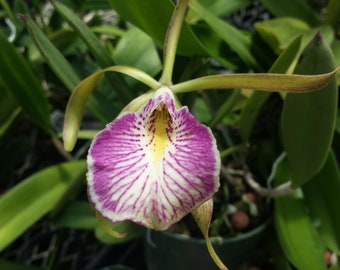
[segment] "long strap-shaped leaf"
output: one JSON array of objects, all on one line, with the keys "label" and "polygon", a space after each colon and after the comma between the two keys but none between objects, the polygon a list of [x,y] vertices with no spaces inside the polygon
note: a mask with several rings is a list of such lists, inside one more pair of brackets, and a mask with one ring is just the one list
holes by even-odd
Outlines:
[{"label": "long strap-shaped leaf", "polygon": [[[71,10],[61,3],[57,1],[52,2],[56,9],[67,21],[70,25],[79,35],[86,44],[91,52],[94,56],[98,64],[101,68],[105,68],[111,66],[115,64],[111,56],[108,52],[104,46],[96,36],[84,22],[74,14]],[[127,102],[131,100],[132,96],[126,83],[118,74],[107,74],[110,83],[112,83],[112,86],[122,99],[123,101]]]},{"label": "long strap-shaped leaf", "polygon": [[2,83],[12,94],[20,104],[23,109],[36,124],[47,131],[52,133],[49,116],[49,104],[38,78],[34,73],[24,58],[20,55],[12,44],[8,42],[4,35],[0,30],[0,42],[1,46],[0,53],[0,76]]},{"label": "long strap-shaped leaf", "polygon": [[[30,35],[33,41],[49,66],[64,85],[72,92],[79,83],[80,83],[80,79],[71,65],[55,46],[51,42],[36,24],[29,18],[25,16],[21,15],[25,22]],[[89,97],[88,104],[88,108],[98,119],[104,123],[111,121],[114,116],[118,113],[103,95],[99,91],[94,93]]]},{"label": "long strap-shaped leaf", "polygon": [[[285,254],[289,260],[297,269],[320,270],[326,270],[327,268],[323,260],[324,248],[307,212],[306,205],[301,190],[299,189],[294,193],[284,197],[276,198],[274,203],[275,209],[275,225],[279,241]],[[289,167],[286,159],[281,162],[277,168],[275,179],[274,179],[277,186],[287,181],[290,177]]]},{"label": "long strap-shaped leaf", "polygon": [[13,241],[30,226],[47,213],[52,210],[68,191],[73,187],[77,180],[81,180],[80,175],[85,173],[86,164],[83,160],[65,163],[47,168],[31,176],[0,197],[0,251]]},{"label": "long strap-shaped leaf", "polygon": [[340,196],[340,173],[339,166],[334,153],[331,151],[329,154],[325,164],[319,173],[302,187],[305,195],[307,204],[313,219],[319,220],[319,224],[317,228],[322,239],[327,247],[334,252],[340,252],[340,212],[338,207],[338,203]]}]

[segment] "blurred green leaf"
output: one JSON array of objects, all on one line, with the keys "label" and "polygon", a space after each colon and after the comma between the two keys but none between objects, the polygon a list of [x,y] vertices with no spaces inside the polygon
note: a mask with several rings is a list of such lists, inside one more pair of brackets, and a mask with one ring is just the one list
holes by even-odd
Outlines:
[{"label": "blurred green leaf", "polygon": [[141,237],[145,234],[145,228],[132,222],[127,221],[116,223],[112,223],[108,221],[105,221],[106,225],[110,227],[113,230],[118,232],[122,234],[126,234],[126,236],[121,238],[116,238],[110,235],[98,224],[98,225],[95,230],[95,234],[98,239],[102,242],[106,244],[119,244],[124,243],[136,238]]},{"label": "blurred green leaf", "polygon": [[328,3],[326,11],[326,20],[333,28],[338,36],[339,36],[340,32],[340,19],[339,21],[340,15],[340,0],[329,0]]},{"label": "blurred green leaf", "polygon": [[[121,17],[138,27],[146,33],[159,44],[163,45],[167,29],[174,7],[174,3],[170,0],[150,0],[146,1],[134,0],[110,0],[111,5],[118,13]],[[195,55],[204,55],[206,54],[204,49],[188,25],[184,23],[178,45],[178,53],[181,54],[190,56]]]},{"label": "blurred green leaf", "polygon": [[265,0],[261,0],[261,3],[276,17],[291,17],[298,18],[306,22],[311,26],[317,26],[321,23],[318,17],[311,7],[309,6],[308,1],[304,0],[283,0],[279,1]]},{"label": "blurred green leaf", "polygon": [[256,50],[256,44],[253,43],[249,34],[245,34],[243,33],[235,27],[231,25],[217,17],[212,13],[205,8],[196,1],[192,1],[188,4],[192,10],[199,15],[202,20],[205,20],[208,25],[219,35],[221,39],[225,41],[228,46],[237,53],[242,60],[251,68],[258,71],[262,69],[262,63],[259,63],[255,57],[252,53],[252,51]]},{"label": "blurred green leaf", "polygon": [[[79,35],[86,44],[96,60],[96,61],[101,68],[107,68],[105,67],[116,65],[112,58],[112,56],[106,48],[100,41],[99,39],[83,21],[74,13],[68,8],[59,2],[55,1],[53,4],[57,11],[57,12],[61,14],[70,25]],[[125,104],[133,98],[128,86],[124,80],[120,75],[112,73],[114,74],[106,74],[106,75],[115,91],[118,93],[117,98],[121,99]]]},{"label": "blurred green leaf", "polygon": [[80,11],[84,11],[91,10],[89,11],[97,10],[101,10],[110,9],[110,6],[107,0],[81,0],[77,1],[71,0],[59,0],[59,1],[68,6],[78,10]]},{"label": "blurred green leaf", "polygon": [[[280,244],[285,254],[290,261],[297,269],[320,270],[327,270],[323,257],[325,249],[320,240],[315,229],[312,224],[307,211],[306,205],[301,190],[297,189],[293,194],[275,199],[274,205],[275,209],[275,226]],[[287,161],[283,160],[279,165],[276,172],[275,184],[279,185],[291,178]]]},{"label": "blurred green leaf", "polygon": [[233,109],[241,94],[239,89],[234,89],[231,94],[226,100],[218,109],[215,114],[212,120],[211,119],[208,125],[211,127],[213,127],[220,122],[225,117],[230,113],[231,113]]},{"label": "blurred green leaf", "polygon": [[[58,77],[70,91],[73,91],[80,82],[80,80],[78,76],[70,64],[62,54],[57,49],[40,29],[30,18],[24,17],[27,27],[32,38],[35,44],[38,48],[40,52],[43,56],[47,63],[54,72]],[[90,96],[87,105],[93,114],[104,123],[110,122],[115,116],[118,112],[118,110],[114,108],[100,92],[96,91]]]},{"label": "blurred green leaf", "polygon": [[288,17],[279,17],[274,19],[257,22],[254,25],[256,29],[260,34],[265,41],[271,46],[275,53],[279,53],[283,50],[287,48],[290,43],[299,36],[304,33],[310,30],[310,26],[305,22],[296,18]]},{"label": "blurred green leaf", "polygon": [[[246,8],[245,7],[253,2],[252,0],[227,0],[229,1],[223,0],[198,0],[199,3],[212,13],[216,15],[217,16],[227,16],[238,11],[242,8]],[[192,22],[194,22],[200,19],[200,16],[199,16],[190,10],[189,9],[187,21]]]},{"label": "blurred green leaf", "polygon": [[6,38],[0,30],[0,42],[1,46],[0,55],[1,62],[0,69],[0,77],[4,86],[8,89],[18,102],[24,111],[38,126],[51,133],[52,132],[50,124],[49,113],[49,104],[46,96],[38,78],[33,72],[29,65],[25,60],[22,55],[20,55],[12,44],[8,42]]},{"label": "blurred green leaf", "polygon": [[4,135],[16,118],[20,113],[21,112],[21,108],[17,108],[13,111],[11,111],[7,116],[6,114],[7,119],[3,122],[0,123],[0,138]]},{"label": "blurred green leaf", "polygon": [[9,5],[6,0],[0,0],[0,4],[6,13],[8,17],[9,17],[12,22],[16,21],[15,20],[15,16],[14,16],[12,11]]},{"label": "blurred green leaf", "polygon": [[18,237],[29,227],[57,206],[59,202],[67,192],[76,182],[80,180],[85,171],[86,165],[85,161],[74,161],[53,166],[40,171],[29,177],[0,197],[0,251],[3,249]]},{"label": "blurred green leaf", "polygon": [[[127,31],[117,44],[114,54],[114,58],[115,62],[119,65],[123,65],[132,66],[136,68],[140,69],[147,73],[151,76],[154,76],[162,70],[162,64],[159,55],[155,47],[153,40],[147,35],[143,32],[137,28],[133,27]],[[138,46],[135,45],[138,44]]]},{"label": "blurred green leaf", "polygon": [[[249,141],[251,131],[259,113],[263,105],[267,100],[272,93],[268,92],[254,91],[251,96],[246,103],[241,112],[239,123],[240,134],[245,142]],[[300,47],[302,36],[299,36],[283,51],[275,62],[270,69],[268,73],[286,73],[291,66],[298,55]]]},{"label": "blurred green leaf", "polygon": [[21,109],[14,97],[3,87],[0,84],[0,137],[3,136],[3,135],[19,113],[20,113]]},{"label": "blurred green leaf", "polygon": [[[285,148],[287,152],[288,161],[290,165],[292,173],[292,186],[297,187],[309,180],[320,170],[327,156],[334,133],[337,107],[338,93],[335,77],[331,82],[320,90],[304,94],[289,93],[286,97],[282,114],[282,135]],[[325,44],[321,35],[317,34],[305,49],[296,68],[294,73],[299,74],[318,74],[334,70],[334,66],[332,54],[330,50]]]},{"label": "blurred green leaf", "polygon": [[0,269],[9,270],[41,270],[41,268],[39,267],[22,264],[1,259],[0,260]]},{"label": "blurred green leaf", "polygon": [[319,173],[310,181],[302,187],[312,218],[316,221],[318,231],[325,244],[332,252],[340,252],[340,212],[338,207],[338,203],[340,196],[340,173],[338,164],[335,156],[333,152],[330,152],[325,164]]},{"label": "blurred green leaf", "polygon": [[283,50],[298,36],[303,35],[302,45],[303,47],[319,32],[321,32],[327,44],[331,44],[331,43],[334,38],[334,32],[331,27],[327,25],[323,25],[318,27],[311,28],[306,22],[296,18],[290,17],[279,17],[272,19],[258,22],[254,24],[255,28],[257,29],[261,36],[271,47],[276,53],[280,53]]},{"label": "blurred green leaf", "polygon": [[63,227],[79,229],[94,229],[97,225],[97,220],[94,211],[88,202],[75,201],[70,203],[54,218],[53,223],[58,226]]}]

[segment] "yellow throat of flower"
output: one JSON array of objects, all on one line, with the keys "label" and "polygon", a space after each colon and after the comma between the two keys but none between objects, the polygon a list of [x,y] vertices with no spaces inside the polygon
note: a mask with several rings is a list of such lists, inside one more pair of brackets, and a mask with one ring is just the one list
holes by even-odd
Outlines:
[{"label": "yellow throat of flower", "polygon": [[165,106],[161,106],[154,111],[155,127],[154,147],[155,151],[155,161],[157,162],[162,161],[164,154],[165,148],[167,147],[168,141],[168,133],[167,135],[168,130],[167,129],[169,125],[170,116]]}]

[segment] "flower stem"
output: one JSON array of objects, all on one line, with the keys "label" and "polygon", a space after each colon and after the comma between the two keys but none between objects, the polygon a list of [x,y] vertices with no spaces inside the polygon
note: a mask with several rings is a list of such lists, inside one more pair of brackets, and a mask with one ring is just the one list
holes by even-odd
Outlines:
[{"label": "flower stem", "polygon": [[161,77],[159,81],[163,84],[168,86],[172,85],[172,77],[173,69],[176,53],[178,43],[180,35],[181,30],[185,16],[189,0],[179,0],[172,15],[167,31],[164,44],[164,51],[163,58],[164,64],[163,71]]},{"label": "flower stem", "polygon": [[219,269],[223,270],[227,270],[229,269],[225,266],[216,253],[212,245],[209,237],[207,236],[209,235],[204,235],[205,238],[208,251],[211,257],[215,263],[219,268]]}]

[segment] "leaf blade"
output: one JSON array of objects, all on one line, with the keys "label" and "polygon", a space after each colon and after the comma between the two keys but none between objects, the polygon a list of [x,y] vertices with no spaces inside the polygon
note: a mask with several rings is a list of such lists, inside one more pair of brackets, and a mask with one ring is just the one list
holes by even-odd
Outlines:
[{"label": "leaf blade", "polygon": [[[335,127],[337,104],[337,96],[338,94],[335,77],[328,84],[318,91],[307,93],[303,95],[291,94],[287,94],[284,104],[281,123],[282,127],[282,135],[285,148],[287,152],[288,161],[291,167],[292,173],[292,187],[296,187],[300,186],[309,180],[322,166],[327,156],[332,140]],[[331,52],[324,42],[320,34],[317,34],[306,48],[302,54],[300,64],[295,68],[295,73],[300,74],[317,74],[329,71],[335,69]]]},{"label": "leaf blade", "polygon": [[73,184],[79,179],[79,175],[84,173],[86,166],[85,161],[74,161],[50,167],[39,172],[29,177],[6,193],[0,197],[0,251],[13,241],[30,226],[43,216],[54,208],[62,197]]}]

